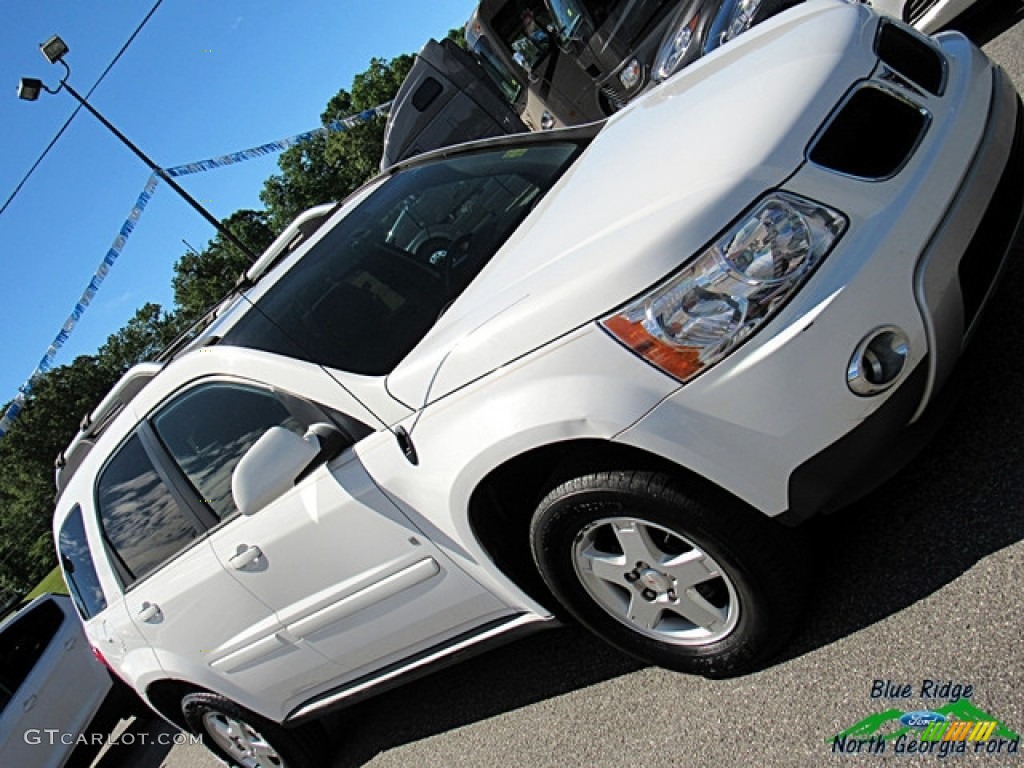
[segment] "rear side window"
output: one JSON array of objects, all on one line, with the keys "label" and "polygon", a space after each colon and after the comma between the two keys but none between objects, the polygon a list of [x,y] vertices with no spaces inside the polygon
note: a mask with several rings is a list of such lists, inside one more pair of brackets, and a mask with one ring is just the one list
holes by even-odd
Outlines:
[{"label": "rear side window", "polygon": [[48,599],[15,619],[0,634],[0,704],[5,706],[32,671],[45,651],[64,620],[64,613],[52,599]]},{"label": "rear side window", "polygon": [[179,552],[201,534],[194,519],[183,511],[158,474],[137,436],[132,436],[107,465],[100,477],[97,490],[101,524],[106,538],[129,583],[136,581]]},{"label": "rear side window", "polygon": [[426,110],[429,106],[442,92],[443,88],[437,80],[428,76],[415,92],[412,98],[412,104],[418,111],[422,112]]},{"label": "rear side window", "polygon": [[58,544],[59,555],[64,577],[76,606],[83,619],[87,619],[106,608],[107,602],[99,582],[87,542],[80,507],[76,505],[68,516],[60,530]]}]

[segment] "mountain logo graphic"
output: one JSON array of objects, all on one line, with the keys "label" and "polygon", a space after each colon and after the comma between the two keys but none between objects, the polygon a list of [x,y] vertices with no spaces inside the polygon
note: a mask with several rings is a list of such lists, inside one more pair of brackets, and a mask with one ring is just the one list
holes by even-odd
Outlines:
[{"label": "mountain logo graphic", "polygon": [[998,720],[976,706],[969,699],[959,699],[931,710],[922,710],[907,712],[894,708],[868,716],[825,741],[829,743],[847,739],[871,739],[877,741],[891,741],[907,735],[920,735],[922,740],[933,741],[945,740],[950,741],[986,741],[992,737],[1016,742],[1021,736]]}]

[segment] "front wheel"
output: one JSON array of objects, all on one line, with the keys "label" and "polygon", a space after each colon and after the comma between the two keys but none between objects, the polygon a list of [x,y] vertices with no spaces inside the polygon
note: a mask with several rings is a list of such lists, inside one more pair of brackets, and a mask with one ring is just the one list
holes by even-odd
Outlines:
[{"label": "front wheel", "polygon": [[204,745],[229,765],[241,768],[320,768],[328,763],[326,739],[316,725],[306,726],[300,730],[289,730],[261,717],[218,695],[209,693],[192,693],[182,699],[182,710],[185,720],[192,732],[203,737]]},{"label": "front wheel", "polygon": [[584,625],[615,646],[644,661],[672,669],[720,678],[749,670],[779,646],[791,632],[799,613],[804,587],[802,556],[794,534],[720,492],[687,490],[667,474],[635,471],[593,473],[563,483],[550,491],[537,507],[530,530],[535,563],[555,597]]}]

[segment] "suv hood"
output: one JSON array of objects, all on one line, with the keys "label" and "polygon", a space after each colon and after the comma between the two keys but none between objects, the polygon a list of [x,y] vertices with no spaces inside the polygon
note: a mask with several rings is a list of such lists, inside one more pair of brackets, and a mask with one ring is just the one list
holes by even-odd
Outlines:
[{"label": "suv hood", "polygon": [[765,192],[782,184],[804,161],[806,146],[852,83],[869,75],[877,61],[872,46],[878,18],[863,7],[830,0],[811,0],[761,25],[696,63],[614,116],[429,334],[387,378],[389,393],[410,407],[418,408],[604,315],[657,283],[689,260]]}]

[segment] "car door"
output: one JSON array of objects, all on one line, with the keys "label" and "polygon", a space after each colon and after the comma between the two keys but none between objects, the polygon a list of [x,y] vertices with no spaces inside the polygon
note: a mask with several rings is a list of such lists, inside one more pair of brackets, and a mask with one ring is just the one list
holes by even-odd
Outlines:
[{"label": "car door", "polygon": [[[437,644],[509,612],[505,606],[458,568],[396,508],[367,475],[353,447],[360,440],[395,439],[387,433],[376,433],[343,414],[325,409],[289,394],[239,379],[201,382],[159,410],[150,420],[153,430],[205,505],[226,522],[210,534],[209,544],[224,567],[247,590],[275,611],[281,627],[280,636],[299,647],[314,649],[340,666],[339,684]],[[244,454],[273,426],[302,435],[315,423],[328,424],[344,436],[337,457],[316,467],[253,514],[239,514],[231,490],[232,476]]]},{"label": "car door", "polygon": [[[295,695],[324,677],[327,660],[311,649],[286,642],[278,634],[279,624],[273,610],[243,587],[223,568],[208,539],[208,530],[220,521],[181,492],[178,481],[159,463],[160,453],[151,449],[152,436],[140,429],[123,443],[99,473],[96,494],[100,527],[110,560],[123,586],[123,595],[108,595],[110,605],[103,613],[115,625],[103,649],[117,656],[127,633],[117,627],[119,617],[126,613],[154,652],[160,665],[170,676],[180,676],[216,690],[242,689],[254,698],[243,703],[256,707]],[[195,680],[197,668],[205,671],[201,679]]]},{"label": "car door", "polygon": [[93,659],[78,621],[72,614],[70,601],[66,597],[49,596],[26,609],[5,627],[0,635],[0,712],[0,764],[8,766],[58,766],[72,752],[79,733],[83,730],[111,687],[111,681],[106,671]]}]

